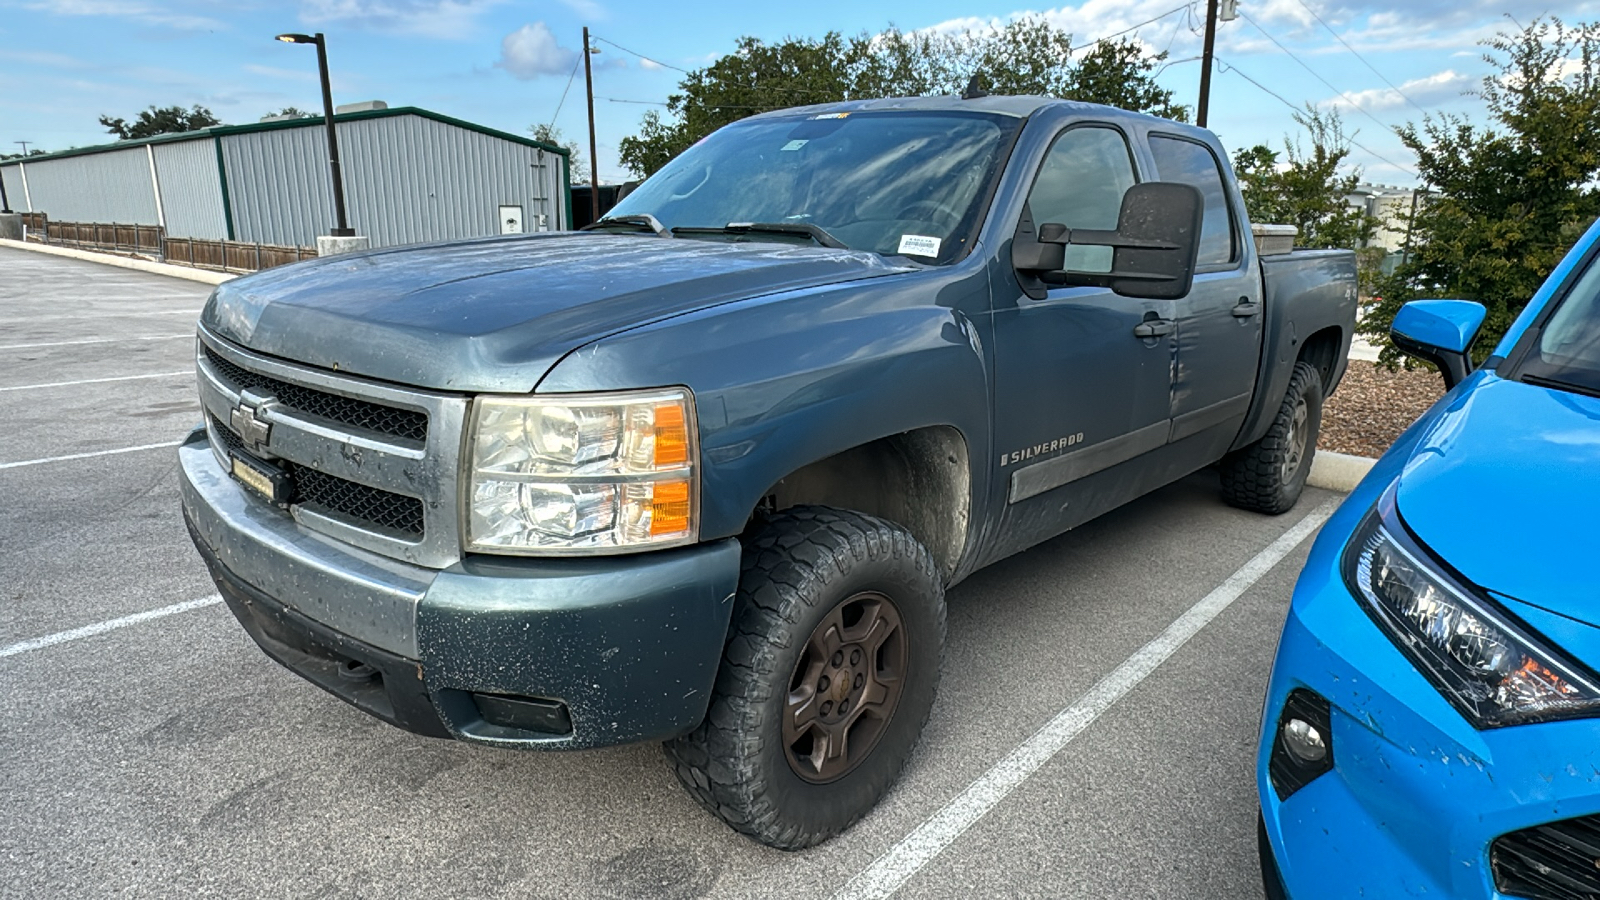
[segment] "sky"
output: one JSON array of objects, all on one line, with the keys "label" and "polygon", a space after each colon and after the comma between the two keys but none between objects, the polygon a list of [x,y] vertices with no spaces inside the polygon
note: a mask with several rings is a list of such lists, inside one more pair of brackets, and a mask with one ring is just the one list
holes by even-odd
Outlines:
[{"label": "sky", "polygon": [[[229,125],[248,123],[288,105],[321,112],[314,48],[273,41],[283,31],[326,33],[335,104],[381,99],[391,106],[417,106],[513,133],[550,121],[586,149],[587,123],[579,48],[587,25],[602,52],[593,56],[599,173],[606,183],[630,177],[617,160],[618,141],[635,132],[643,112],[663,104],[683,74],[731,51],[741,35],[764,39],[878,31],[892,24],[904,30],[983,28],[1022,15],[1044,15],[1084,45],[1126,29],[1151,50],[1171,54],[1157,80],[1191,106],[1198,95],[1204,0],[1086,0],[1072,5],[1028,7],[982,0],[867,3],[838,1],[669,3],[616,0],[232,0],[0,0],[0,142],[6,152],[19,151],[18,140],[48,151],[108,142],[100,115],[129,118],[148,105],[204,105]],[[1391,129],[1429,114],[1452,113],[1483,121],[1481,101],[1472,94],[1489,70],[1480,41],[1545,13],[1573,22],[1600,19],[1600,0],[1239,0],[1240,17],[1218,27],[1209,125],[1231,150],[1264,142],[1277,148],[1297,131],[1291,110],[1307,103],[1338,110],[1356,143],[1350,159],[1370,182],[1415,185],[1414,160]]]}]

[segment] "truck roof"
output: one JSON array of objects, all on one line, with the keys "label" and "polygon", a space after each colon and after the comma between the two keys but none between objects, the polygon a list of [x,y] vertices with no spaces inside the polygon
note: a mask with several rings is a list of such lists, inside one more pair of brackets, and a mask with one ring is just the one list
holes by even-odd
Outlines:
[{"label": "truck roof", "polygon": [[1141,120],[1160,123],[1208,135],[1205,129],[1157,117],[1103,105],[1036,95],[992,95],[966,100],[954,94],[920,97],[903,97],[857,100],[788,108],[761,113],[751,118],[785,117],[801,114],[819,114],[837,112],[903,110],[926,111],[975,111],[1026,118],[1047,107],[1059,107],[1078,113],[1104,119]]}]

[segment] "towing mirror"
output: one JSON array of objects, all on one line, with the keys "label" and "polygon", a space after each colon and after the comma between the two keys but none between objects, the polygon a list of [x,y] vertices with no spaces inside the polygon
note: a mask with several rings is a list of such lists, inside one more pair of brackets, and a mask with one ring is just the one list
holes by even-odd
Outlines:
[{"label": "towing mirror", "polygon": [[[1134,185],[1124,194],[1116,231],[1072,229],[1057,223],[1040,224],[1035,234],[1030,217],[1024,219],[1013,242],[1013,263],[1018,270],[1049,284],[1106,286],[1121,296],[1145,299],[1177,299],[1187,295],[1192,285],[1203,211],[1203,197],[1197,188],[1183,183],[1151,182]],[[1063,270],[1066,245],[1113,247],[1113,258],[1110,272],[1083,272]]]},{"label": "towing mirror", "polygon": [[1464,300],[1437,299],[1412,301],[1403,305],[1392,322],[1390,334],[1396,349],[1405,354],[1434,364],[1440,370],[1447,391],[1463,380],[1473,368],[1469,352],[1486,314],[1486,308],[1478,303]]}]

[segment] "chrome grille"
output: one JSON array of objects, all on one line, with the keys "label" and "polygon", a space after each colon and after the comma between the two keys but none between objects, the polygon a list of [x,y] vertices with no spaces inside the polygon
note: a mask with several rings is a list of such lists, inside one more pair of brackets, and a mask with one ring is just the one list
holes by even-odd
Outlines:
[{"label": "chrome grille", "polygon": [[[445,568],[461,559],[457,496],[462,434],[469,400],[464,396],[407,388],[292,363],[250,352],[202,328],[196,356],[200,394],[214,451],[225,468],[230,453],[241,451],[279,466],[293,478],[295,490],[288,512],[303,527],[380,554],[431,568]],[[241,439],[231,426],[242,403],[251,408],[245,411],[267,433],[262,446]]]},{"label": "chrome grille", "polygon": [[235,365],[209,347],[203,347],[202,351],[219,376],[236,390],[249,389],[262,394],[269,394],[289,408],[341,424],[364,429],[378,433],[420,442],[427,438],[428,417],[425,413],[386,406],[372,402],[320,391],[289,383]]},{"label": "chrome grille", "polygon": [[[420,500],[322,473],[311,468],[280,460],[277,464],[285,470],[294,486],[294,502],[306,505],[317,511],[349,519],[358,526],[392,531],[408,540],[417,540],[424,536],[425,525],[423,505]],[[250,453],[238,434],[212,416],[208,416],[208,433],[230,453]]]}]

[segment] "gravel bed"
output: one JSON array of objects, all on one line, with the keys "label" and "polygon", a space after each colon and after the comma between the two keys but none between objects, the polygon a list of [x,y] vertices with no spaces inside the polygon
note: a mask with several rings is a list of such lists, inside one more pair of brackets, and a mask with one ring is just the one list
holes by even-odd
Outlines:
[{"label": "gravel bed", "polygon": [[1387,370],[1369,362],[1352,360],[1336,392],[1324,407],[1318,449],[1374,458],[1382,454],[1398,436],[1443,394],[1443,383],[1438,373],[1424,370]]}]

